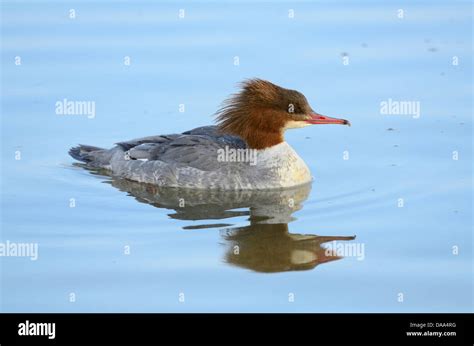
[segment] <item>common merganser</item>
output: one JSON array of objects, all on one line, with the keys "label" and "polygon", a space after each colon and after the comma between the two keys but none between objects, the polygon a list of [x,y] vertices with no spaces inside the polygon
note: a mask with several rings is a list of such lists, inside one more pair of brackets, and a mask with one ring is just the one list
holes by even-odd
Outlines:
[{"label": "common merganser", "polygon": [[243,82],[240,92],[230,97],[217,112],[217,126],[204,126],[178,134],[151,136],[118,143],[112,149],[104,149],[87,145],[80,145],[70,149],[69,154],[74,158],[85,163],[87,168],[102,168],[110,171],[112,175],[136,181],[169,187],[234,190],[287,188],[310,182],[312,178],[308,167],[284,139],[285,129],[299,128],[314,124],[337,124],[350,125],[349,121],[322,115],[313,111],[304,95],[297,91],[283,88],[265,80],[252,79]]}]

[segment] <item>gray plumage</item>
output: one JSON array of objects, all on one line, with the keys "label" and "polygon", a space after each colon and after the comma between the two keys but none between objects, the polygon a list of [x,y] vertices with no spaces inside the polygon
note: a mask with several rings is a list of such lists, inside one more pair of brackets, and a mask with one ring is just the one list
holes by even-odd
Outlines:
[{"label": "gray plumage", "polygon": [[159,186],[234,190],[245,189],[264,189],[285,187],[279,183],[280,178],[278,169],[266,167],[266,165],[257,165],[253,166],[248,162],[230,162],[218,160],[218,150],[238,149],[248,149],[247,144],[237,136],[219,133],[217,126],[204,126],[180,134],[162,135],[145,137],[117,143],[112,149],[104,149],[86,145],[81,145],[70,149],[69,153],[74,158],[85,163],[90,168],[101,168],[109,170],[112,175],[140,182],[155,184]]}]

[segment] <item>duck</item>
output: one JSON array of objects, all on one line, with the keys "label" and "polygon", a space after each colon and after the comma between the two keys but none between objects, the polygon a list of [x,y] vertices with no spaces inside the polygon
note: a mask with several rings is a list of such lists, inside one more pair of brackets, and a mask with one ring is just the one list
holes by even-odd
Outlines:
[{"label": "duck", "polygon": [[70,149],[69,154],[89,169],[102,169],[108,171],[112,176],[133,181],[165,187],[193,189],[250,190],[286,189],[312,182],[312,175],[306,163],[284,139],[285,130],[305,127],[310,125],[329,124],[351,125],[348,120],[321,115],[313,110],[304,95],[298,91],[284,88],[266,80],[256,78],[243,81],[238,92],[230,96],[215,113],[216,125],[203,126],[177,134],[159,135],[144,137],[116,143],[114,147],[107,149],[89,145],[79,145]]}]

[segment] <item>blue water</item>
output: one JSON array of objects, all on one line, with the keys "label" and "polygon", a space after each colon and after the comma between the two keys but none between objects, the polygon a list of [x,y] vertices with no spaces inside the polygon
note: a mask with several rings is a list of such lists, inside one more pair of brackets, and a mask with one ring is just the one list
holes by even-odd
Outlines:
[{"label": "blue water", "polygon": [[[1,34],[2,43],[1,242],[38,243],[38,260],[22,257],[1,257],[1,312],[215,312],[473,312],[472,196],[472,6],[470,2],[363,2],[356,5],[344,2],[182,2],[110,1],[106,2],[2,1]],[[115,142],[148,135],[174,133],[212,123],[212,114],[242,79],[260,77],[304,93],[315,111],[351,120],[352,126],[315,126],[287,132],[286,139],[309,166],[315,178],[310,190],[300,192],[294,209],[285,209],[286,197],[252,195],[242,204],[234,204],[231,197],[196,196],[197,206],[178,208],[156,191],[88,171],[74,165],[67,149],[80,142],[109,148]],[[96,102],[96,114],[94,118],[55,114],[55,103],[64,99]],[[364,257],[348,256],[326,261],[324,255],[332,237],[357,236],[340,243],[364,246]],[[380,114],[380,103],[389,99],[420,102],[420,117]],[[240,254],[234,255],[234,245],[240,245]],[[185,18],[179,18],[179,9],[185,9]],[[398,18],[398,9],[404,9],[404,18]],[[130,57],[130,66],[123,64],[126,56]],[[68,18],[74,8],[76,18]]]}]

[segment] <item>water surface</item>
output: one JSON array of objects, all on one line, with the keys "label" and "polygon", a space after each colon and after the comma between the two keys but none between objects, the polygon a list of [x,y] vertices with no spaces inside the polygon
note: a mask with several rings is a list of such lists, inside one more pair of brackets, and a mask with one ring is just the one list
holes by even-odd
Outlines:
[{"label": "water surface", "polygon": [[[383,4],[368,2],[359,4],[311,2],[200,2],[164,3],[116,1],[102,2],[2,1],[2,104],[1,241],[38,243],[39,256],[36,262],[24,257],[1,257],[1,310],[7,312],[218,312],[472,312],[472,5],[468,2],[402,2]],[[287,132],[286,139],[307,163],[314,177],[313,185],[282,192],[236,193],[201,193],[161,189],[116,179],[83,169],[67,155],[68,148],[79,143],[109,147],[115,142],[148,135],[174,133],[212,123],[212,115],[223,99],[235,90],[236,83],[248,77],[260,77],[304,93],[315,111],[349,119],[353,127],[315,126]],[[96,102],[96,117],[56,115],[55,103],[64,99]],[[381,114],[380,103],[389,99],[420,102],[420,116]],[[339,256],[325,251],[334,243],[359,245],[364,256]],[[404,18],[397,17],[399,8],[404,8]],[[185,9],[185,18],[179,18],[179,9]],[[21,65],[15,65],[15,57],[21,57]]]}]

